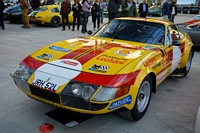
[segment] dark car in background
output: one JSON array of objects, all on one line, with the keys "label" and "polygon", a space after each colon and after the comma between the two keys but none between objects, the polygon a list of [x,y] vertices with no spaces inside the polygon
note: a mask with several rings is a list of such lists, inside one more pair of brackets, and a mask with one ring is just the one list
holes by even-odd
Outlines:
[{"label": "dark car in background", "polygon": [[177,6],[177,13],[181,13],[182,9],[182,7],[181,6]]},{"label": "dark car in background", "polygon": [[195,6],[191,6],[189,11],[191,15],[192,14],[198,14],[199,12],[199,7]]},{"label": "dark car in background", "polygon": [[188,6],[183,6],[182,9],[182,13],[184,14],[188,14],[190,9],[189,8]]},{"label": "dark car in background", "polygon": [[[23,22],[22,19],[22,11],[19,4],[11,6],[10,6],[4,9],[3,14],[4,14],[4,18],[8,20],[12,23],[17,22]],[[31,10],[30,8],[28,13],[31,13],[32,9]]]},{"label": "dark car in background", "polygon": [[199,37],[200,39],[200,20],[193,20],[183,23],[177,24],[182,30],[183,31],[187,33],[191,38],[192,42],[193,42],[195,47],[199,47],[200,49],[200,44],[199,39],[200,41]]}]

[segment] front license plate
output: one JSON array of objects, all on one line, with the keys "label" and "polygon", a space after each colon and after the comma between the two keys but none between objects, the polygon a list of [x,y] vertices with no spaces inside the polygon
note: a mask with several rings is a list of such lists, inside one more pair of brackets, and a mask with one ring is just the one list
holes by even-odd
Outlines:
[{"label": "front license plate", "polygon": [[32,85],[34,85],[40,88],[44,89],[53,90],[51,91],[56,91],[57,90],[59,86],[57,84],[50,82],[45,81],[40,79],[34,79],[34,82],[33,80]]}]

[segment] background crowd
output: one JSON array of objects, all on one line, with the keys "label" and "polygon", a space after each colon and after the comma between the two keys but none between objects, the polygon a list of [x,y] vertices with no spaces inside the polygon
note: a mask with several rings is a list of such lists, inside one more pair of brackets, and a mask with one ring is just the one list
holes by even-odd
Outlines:
[{"label": "background crowd", "polygon": [[[132,0],[109,0],[108,5],[106,5],[106,1],[102,0],[93,0],[95,1],[87,0],[82,0],[81,2],[78,0],[74,0],[74,4],[71,5],[71,4],[70,0],[63,0],[62,4],[61,2],[61,7],[60,14],[62,17],[62,31],[66,30],[65,29],[65,24],[67,24],[69,30],[71,29],[70,26],[68,19],[69,15],[72,10],[73,14],[73,25],[72,30],[73,32],[75,28],[75,24],[77,24],[77,30],[81,29],[80,28],[80,17],[82,13],[82,27],[81,32],[86,34],[87,30],[87,26],[88,20],[90,13],[92,14],[93,30],[99,29],[100,27],[100,23],[103,24],[104,13],[104,9],[107,8],[108,12],[108,19],[109,21],[115,18],[120,17],[140,17],[145,18],[148,14],[148,6],[145,0],[141,3],[140,3],[138,8],[138,12],[137,13],[136,3]],[[41,6],[42,5],[49,5],[54,4],[54,0],[42,0],[44,1],[36,0],[18,0],[19,3],[22,10],[22,17],[24,25],[23,24],[22,28],[29,29],[30,27],[28,17],[28,9],[31,7],[27,6],[30,4],[33,10],[34,10]],[[177,11],[176,2],[169,4],[170,0],[166,0],[163,4],[162,13],[163,11],[163,20],[168,21],[174,22],[175,16],[177,15]],[[3,15],[4,5],[2,0],[0,0],[1,1],[0,6],[0,23],[2,27],[2,29],[5,29],[3,19]],[[151,3],[152,7],[155,3]]]}]

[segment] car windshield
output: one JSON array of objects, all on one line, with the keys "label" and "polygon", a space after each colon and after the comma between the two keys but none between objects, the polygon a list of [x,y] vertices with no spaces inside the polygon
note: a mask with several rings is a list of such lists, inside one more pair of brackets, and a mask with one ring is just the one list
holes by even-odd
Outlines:
[{"label": "car windshield", "polygon": [[156,44],[160,45],[164,44],[165,26],[162,24],[150,22],[143,21],[127,20],[112,20],[108,25],[103,27],[103,29],[96,33],[96,36],[109,38],[125,40],[130,41],[145,43],[150,44]]},{"label": "car windshield", "polygon": [[35,10],[33,11],[41,12],[45,11],[49,8],[45,7],[42,7],[38,8]]}]

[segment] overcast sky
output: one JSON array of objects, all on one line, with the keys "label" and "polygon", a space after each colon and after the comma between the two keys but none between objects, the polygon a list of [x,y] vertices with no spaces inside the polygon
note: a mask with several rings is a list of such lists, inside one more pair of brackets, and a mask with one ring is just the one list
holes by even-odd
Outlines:
[{"label": "overcast sky", "polygon": [[195,5],[196,0],[177,0],[177,4],[189,4],[194,3]]}]

